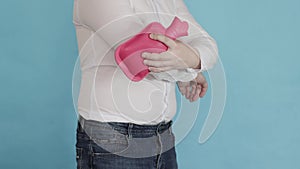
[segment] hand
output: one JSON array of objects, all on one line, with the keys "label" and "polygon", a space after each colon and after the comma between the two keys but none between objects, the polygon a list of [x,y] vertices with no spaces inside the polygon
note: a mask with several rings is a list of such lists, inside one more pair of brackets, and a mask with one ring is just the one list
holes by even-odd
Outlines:
[{"label": "hand", "polygon": [[157,40],[163,43],[167,46],[168,46],[168,50],[164,52],[160,53],[151,53],[145,52],[141,55],[144,59],[144,64],[149,67],[149,70],[156,73],[165,71],[173,69],[197,68],[200,68],[200,58],[197,53],[197,52],[187,45],[182,42],[178,40],[174,40],[166,36],[159,34],[152,34],[154,33],[150,34],[150,38]]},{"label": "hand", "polygon": [[177,84],[180,91],[182,95],[184,95],[190,102],[194,102],[194,101],[198,100],[199,96],[201,99],[206,93],[208,88],[208,84],[205,78],[202,73],[198,73],[197,77],[193,80],[188,82],[182,82],[178,81]]}]

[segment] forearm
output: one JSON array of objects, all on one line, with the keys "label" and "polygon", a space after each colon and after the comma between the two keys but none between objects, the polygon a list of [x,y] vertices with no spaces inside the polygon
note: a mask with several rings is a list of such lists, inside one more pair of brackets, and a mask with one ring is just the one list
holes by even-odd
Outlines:
[{"label": "forearm", "polygon": [[[212,68],[215,64],[217,60],[218,56],[218,50],[216,42],[202,27],[194,18],[190,13],[185,4],[183,0],[177,0],[176,3],[177,8],[176,15],[183,20],[187,21],[189,24],[189,30],[188,35],[189,36],[180,38],[181,41],[188,45],[193,49],[197,51],[199,59],[200,59],[199,63],[196,68],[200,68],[202,72],[203,71]],[[191,68],[195,68],[195,67],[192,66]]]}]

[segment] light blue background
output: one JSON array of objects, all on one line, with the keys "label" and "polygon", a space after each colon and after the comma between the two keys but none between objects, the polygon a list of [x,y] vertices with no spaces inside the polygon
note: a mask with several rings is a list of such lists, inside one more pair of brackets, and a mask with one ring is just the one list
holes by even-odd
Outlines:
[{"label": "light blue background", "polygon": [[[210,95],[203,99],[202,108],[196,124],[189,135],[177,147],[179,165],[181,169],[300,169],[300,163],[300,68],[299,45],[300,33],[300,1],[296,0],[275,1],[271,0],[233,0],[221,1],[185,0],[191,12],[197,20],[218,42],[220,54],[227,76],[228,92],[224,116],[219,127],[209,141],[202,145],[198,143],[198,138],[209,104]],[[73,108],[71,87],[73,69],[77,55],[77,48],[75,32],[72,22],[73,1],[50,0],[30,0],[24,1],[11,0],[1,1],[0,12],[1,25],[0,30],[0,113],[0,168],[15,169],[70,169],[75,168],[75,138],[76,116]]]}]

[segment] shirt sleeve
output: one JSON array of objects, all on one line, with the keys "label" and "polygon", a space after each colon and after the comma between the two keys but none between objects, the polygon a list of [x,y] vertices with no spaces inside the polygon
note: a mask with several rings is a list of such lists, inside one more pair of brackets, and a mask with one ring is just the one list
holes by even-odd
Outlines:
[{"label": "shirt sleeve", "polygon": [[[218,55],[218,50],[217,45],[215,41],[202,27],[194,18],[190,13],[183,0],[174,0],[176,5],[176,14],[179,18],[188,22],[189,24],[189,29],[188,36],[180,39],[181,40],[191,47],[195,49],[198,53],[200,57],[201,62],[201,66],[200,71],[204,71],[209,69],[213,67],[217,61]],[[198,68],[194,70],[199,72]]]},{"label": "shirt sleeve", "polygon": [[[122,43],[138,33],[145,27],[145,24],[133,10],[131,1],[119,0],[77,0],[78,5],[76,22],[93,31],[100,39],[106,43],[108,48],[115,49]],[[150,73],[158,80],[162,80],[174,82],[175,81],[189,81],[195,78],[198,72],[205,70],[207,68],[212,66],[217,56],[212,53],[214,46],[210,43],[214,43],[213,39],[198,25],[188,11],[182,0],[177,1],[176,10],[176,14],[180,18],[189,22],[190,27],[193,27],[190,25],[196,25],[198,29],[190,30],[189,28],[189,36],[181,40],[194,49],[199,53],[201,61],[201,69],[193,69],[191,68],[175,70],[171,70],[159,73]]]},{"label": "shirt sleeve", "polygon": [[179,38],[183,42],[191,48],[197,53],[200,58],[201,64],[201,68],[199,69],[188,68],[184,69],[172,70],[167,71],[158,73],[152,73],[155,78],[160,80],[164,80],[173,82],[178,81],[182,81],[184,82],[192,80],[196,77],[199,72],[205,71],[213,67],[217,60],[218,56],[218,50],[217,45],[215,41],[202,27],[194,18],[190,13],[183,0],[174,0],[176,15],[182,20],[187,21],[189,25],[188,36]]}]

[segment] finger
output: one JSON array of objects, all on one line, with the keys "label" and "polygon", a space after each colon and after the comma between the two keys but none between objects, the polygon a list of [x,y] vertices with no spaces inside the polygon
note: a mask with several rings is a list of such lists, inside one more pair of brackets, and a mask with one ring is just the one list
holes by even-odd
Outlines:
[{"label": "finger", "polygon": [[194,96],[196,92],[196,86],[194,83],[191,87],[190,96],[189,95],[189,100],[192,101],[192,99]]},{"label": "finger", "polygon": [[202,97],[200,98],[204,97],[208,89],[208,83],[204,83],[201,88],[201,93],[200,91],[199,97]]},{"label": "finger", "polygon": [[190,81],[190,93],[189,98],[193,97],[196,87],[196,84],[198,84],[194,81]]},{"label": "finger", "polygon": [[142,53],[141,57],[147,60],[156,60],[158,61],[169,60],[172,58],[168,55],[164,55],[163,53],[151,53],[146,52]]},{"label": "finger", "polygon": [[170,70],[174,68],[170,67],[159,67],[161,68],[155,67],[149,67],[149,69],[148,67],[149,71],[156,73],[164,72]]},{"label": "finger", "polygon": [[177,44],[176,43],[174,40],[166,36],[161,34],[157,34],[151,33],[150,36],[151,39],[160,41],[161,42],[168,46],[168,47],[172,49],[176,47]]},{"label": "finger", "polygon": [[195,90],[193,94],[193,96],[191,96],[191,101],[196,101],[199,97],[200,91],[198,87],[196,85]]},{"label": "finger", "polygon": [[198,100],[200,92],[201,92],[201,88],[199,88],[197,87],[195,94],[192,99],[192,101],[194,101]]},{"label": "finger", "polygon": [[173,65],[173,61],[157,61],[149,60],[145,60],[143,61],[144,65],[151,67],[161,68],[166,67],[171,67]]},{"label": "finger", "polygon": [[188,99],[190,94],[190,85],[186,86],[186,94],[185,95],[186,99]]},{"label": "finger", "polygon": [[184,94],[185,96],[186,90],[186,89],[184,85],[184,84],[181,83],[183,82],[177,82],[177,87],[178,85],[179,90],[183,96]]},{"label": "finger", "polygon": [[186,82],[178,81],[176,82],[179,88],[180,87],[187,87],[185,86],[189,85],[190,82]]}]

